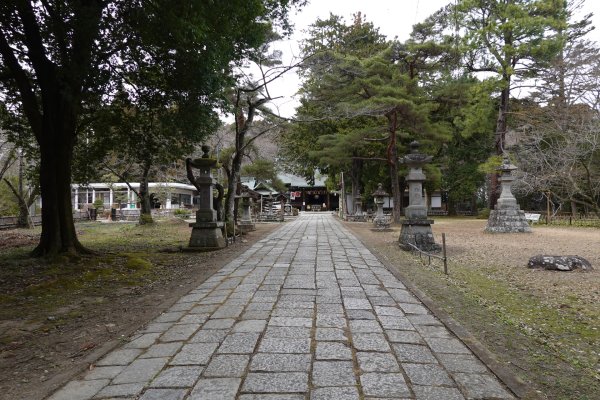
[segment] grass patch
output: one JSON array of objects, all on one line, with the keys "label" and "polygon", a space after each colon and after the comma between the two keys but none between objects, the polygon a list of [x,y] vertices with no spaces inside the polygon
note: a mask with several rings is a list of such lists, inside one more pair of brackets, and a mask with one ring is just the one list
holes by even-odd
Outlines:
[{"label": "grass patch", "polygon": [[534,382],[551,399],[588,400],[594,399],[600,391],[599,351],[600,347],[600,309],[580,306],[578,297],[574,295],[561,299],[562,307],[556,307],[534,293],[524,291],[513,286],[502,278],[501,268],[489,265],[476,267],[454,263],[449,263],[450,275],[446,277],[438,268],[421,266],[416,257],[405,255],[404,260],[396,259],[394,263],[407,279],[411,280],[438,304],[483,341],[505,362],[518,366],[518,374],[526,380]]},{"label": "grass patch", "polygon": [[[190,230],[186,223],[178,219],[174,219],[147,225],[140,225],[133,223],[110,223],[86,222],[77,224],[78,237],[83,245],[95,251],[97,255],[69,258],[60,256],[51,260],[33,259],[28,256],[34,244],[0,250],[0,319],[22,318],[24,315],[32,318],[43,318],[70,303],[79,296],[101,296],[103,292],[141,285],[160,278],[160,271],[169,263],[169,259],[176,258],[178,254],[169,255],[159,252],[164,248],[184,245],[189,238]],[[73,318],[68,313],[64,318]]]}]

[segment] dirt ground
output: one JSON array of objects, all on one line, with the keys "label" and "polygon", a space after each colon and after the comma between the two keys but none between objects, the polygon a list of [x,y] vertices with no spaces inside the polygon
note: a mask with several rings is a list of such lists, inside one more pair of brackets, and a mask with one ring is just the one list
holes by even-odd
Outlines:
[{"label": "dirt ground", "polygon": [[[532,234],[484,234],[485,220],[443,218],[436,218],[433,228],[437,243],[441,243],[441,233],[446,235],[449,275],[443,275],[441,261],[436,260],[429,266],[422,264],[417,255],[400,251],[397,244],[400,228],[395,226],[390,232],[375,232],[369,223],[345,223],[348,227],[384,261],[427,295],[444,311],[448,313],[497,356],[500,362],[534,389],[530,398],[555,399],[600,399],[600,262],[600,229],[589,228],[534,226]],[[529,258],[538,254],[555,255],[578,255],[587,259],[595,269],[590,272],[563,272],[536,270],[525,267]]]},{"label": "dirt ground", "polygon": [[[83,293],[42,320],[25,315],[16,318],[0,319],[0,399],[14,400],[18,399],[29,400],[42,399],[66,381],[92,364],[104,354],[120,344],[127,337],[176,301],[183,295],[200,284],[220,268],[277,226],[276,224],[257,224],[257,230],[245,236],[243,240],[217,252],[207,253],[187,253],[183,256],[172,258],[167,268],[160,268],[160,278],[130,287],[123,287],[115,291],[107,289],[102,295],[87,296]],[[21,231],[0,231],[0,251],[19,246],[36,244],[38,235]],[[6,287],[16,283],[0,280],[0,295],[7,290],[16,290]]]},{"label": "dirt ground", "polygon": [[[436,221],[432,228],[435,236],[440,236],[443,231],[446,235],[448,257],[455,262],[470,265],[481,265],[505,267],[504,276],[522,289],[536,291],[547,297],[549,301],[571,295],[576,295],[582,303],[596,306],[600,305],[600,229],[588,228],[570,228],[539,225],[533,227],[531,234],[486,234],[482,233],[486,223],[484,220],[460,220],[442,219]],[[587,273],[569,273],[525,268],[529,258],[538,254],[551,255],[578,255],[588,260],[595,269]]]}]

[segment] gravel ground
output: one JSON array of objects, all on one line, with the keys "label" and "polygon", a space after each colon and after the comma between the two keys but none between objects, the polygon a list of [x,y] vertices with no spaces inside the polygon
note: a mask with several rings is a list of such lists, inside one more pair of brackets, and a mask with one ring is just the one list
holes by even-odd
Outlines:
[{"label": "gravel ground", "polygon": [[[437,239],[443,231],[446,235],[448,257],[453,261],[474,268],[482,266],[505,267],[504,271],[496,268],[494,273],[499,274],[519,288],[534,291],[551,304],[568,295],[576,295],[584,305],[597,307],[600,301],[600,230],[592,228],[579,228],[549,227],[542,225],[534,226],[532,234],[483,234],[486,220],[438,219],[432,227]],[[588,260],[595,269],[587,273],[547,271],[525,268],[529,258],[538,254],[551,255],[578,255]]]}]

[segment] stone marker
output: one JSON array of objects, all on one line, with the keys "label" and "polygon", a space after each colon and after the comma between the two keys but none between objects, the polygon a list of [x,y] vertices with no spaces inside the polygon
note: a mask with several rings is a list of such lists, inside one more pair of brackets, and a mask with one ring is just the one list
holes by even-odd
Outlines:
[{"label": "stone marker", "polygon": [[566,271],[571,271],[577,269],[588,271],[593,269],[589,261],[577,255],[561,256],[541,255],[537,255],[530,258],[527,266],[530,268],[543,268],[547,270]]}]

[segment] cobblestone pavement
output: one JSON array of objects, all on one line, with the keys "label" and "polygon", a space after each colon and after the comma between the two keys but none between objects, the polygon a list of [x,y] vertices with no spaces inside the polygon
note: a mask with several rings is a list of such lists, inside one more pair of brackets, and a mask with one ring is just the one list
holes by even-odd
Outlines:
[{"label": "cobblestone pavement", "polygon": [[376,258],[363,244],[329,214],[306,214],[278,229],[254,245],[150,323],[126,344],[101,359],[93,369],[79,379],[70,382],[49,399],[60,400],[123,398],[149,400],[210,399],[270,400],[321,399],[335,400],[358,399],[510,399],[514,398],[489,370],[437,319]]}]

